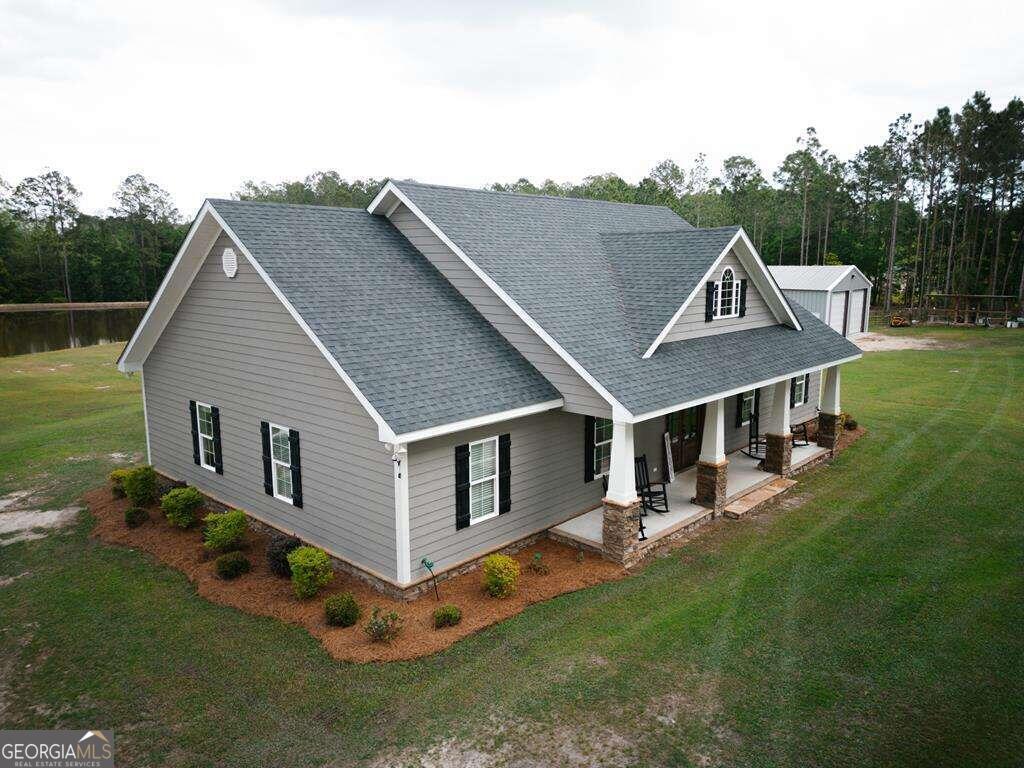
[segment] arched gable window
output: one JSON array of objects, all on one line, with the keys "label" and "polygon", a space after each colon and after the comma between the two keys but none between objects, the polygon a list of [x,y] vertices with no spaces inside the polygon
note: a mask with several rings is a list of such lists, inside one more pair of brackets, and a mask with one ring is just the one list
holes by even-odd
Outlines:
[{"label": "arched gable window", "polygon": [[717,283],[714,318],[720,318],[735,317],[739,315],[739,291],[738,282],[731,267],[726,267],[723,271],[721,279]]}]

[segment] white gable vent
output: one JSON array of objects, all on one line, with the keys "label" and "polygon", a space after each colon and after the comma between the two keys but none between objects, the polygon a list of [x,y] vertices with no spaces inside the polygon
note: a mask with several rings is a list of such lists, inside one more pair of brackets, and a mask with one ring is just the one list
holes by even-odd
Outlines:
[{"label": "white gable vent", "polygon": [[232,278],[237,274],[237,258],[235,250],[229,247],[224,249],[222,255],[222,268],[227,277]]}]

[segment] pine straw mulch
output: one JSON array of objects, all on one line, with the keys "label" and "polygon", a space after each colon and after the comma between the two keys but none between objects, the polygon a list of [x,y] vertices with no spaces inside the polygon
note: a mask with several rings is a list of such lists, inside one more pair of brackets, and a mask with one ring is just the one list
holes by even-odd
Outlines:
[{"label": "pine straw mulch", "polygon": [[[130,502],[116,497],[105,487],[88,492],[83,500],[97,520],[92,535],[104,542],[143,550],[160,562],[185,573],[200,595],[211,602],[302,626],[321,642],[327,652],[337,660],[357,662],[408,660],[436,653],[469,635],[520,613],[529,605],[593,585],[625,577],[628,571],[589,552],[577,563],[577,549],[544,538],[514,555],[522,568],[517,595],[501,600],[489,597],[481,591],[479,569],[439,582],[441,603],[455,603],[462,611],[462,621],[457,626],[435,631],[431,617],[438,604],[432,590],[414,601],[401,601],[385,596],[349,574],[336,573],[332,583],[313,599],[301,602],[293,595],[290,581],[271,574],[264,555],[268,537],[249,529],[243,549],[253,565],[252,571],[230,582],[215,576],[213,558],[204,550],[199,526],[185,532],[170,526],[156,505],[149,509],[150,519],[138,528],[128,529],[122,517]],[[357,625],[346,629],[326,626],[322,604],[328,595],[345,591],[352,592],[364,613]],[[374,606],[397,611],[405,621],[397,639],[390,643],[372,643],[362,629]],[[541,552],[550,574],[537,575],[526,567],[536,552]]]}]

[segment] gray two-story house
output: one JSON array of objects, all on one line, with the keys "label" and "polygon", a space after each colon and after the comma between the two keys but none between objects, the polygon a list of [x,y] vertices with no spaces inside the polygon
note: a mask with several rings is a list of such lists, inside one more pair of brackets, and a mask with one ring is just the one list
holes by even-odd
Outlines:
[{"label": "gray two-story house", "polygon": [[[667,208],[389,182],[366,210],[215,200],[205,202],[170,270],[118,363],[123,372],[141,371],[149,460],[157,470],[257,519],[327,550],[339,564],[393,592],[411,593],[429,576],[421,561],[431,559],[440,574],[549,530],[627,563],[648,540],[714,516],[732,498],[833,448],[839,411],[840,365],[861,356],[855,346],[784,296],[741,228],[696,229]],[[637,477],[666,485],[667,499],[643,518]],[[793,438],[793,428],[816,421],[817,445]]]}]

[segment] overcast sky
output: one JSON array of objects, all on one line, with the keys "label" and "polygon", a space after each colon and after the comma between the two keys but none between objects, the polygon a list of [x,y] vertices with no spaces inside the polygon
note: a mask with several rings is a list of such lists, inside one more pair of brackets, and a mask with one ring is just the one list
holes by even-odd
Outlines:
[{"label": "overcast sky", "polygon": [[11,183],[50,166],[68,174],[83,193],[82,209],[104,211],[120,179],[137,171],[166,188],[188,218],[206,197],[228,196],[246,179],[276,181],[334,168],[346,177],[389,176],[468,186],[518,178],[572,180],[611,170],[634,182],[666,156],[686,166],[699,151],[707,153],[714,173],[729,154],[751,155],[769,176],[807,125],[815,125],[824,144],[845,159],[863,145],[882,141],[888,123],[904,110],[923,120],[942,104],[957,108],[977,89],[985,90],[1000,109],[1014,94],[1024,96],[1024,3],[748,3],[588,2],[569,0],[514,2],[391,0],[385,3],[287,0],[257,2],[0,0],[0,177]]}]

